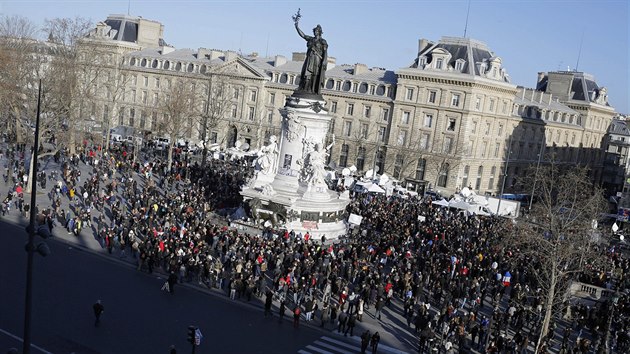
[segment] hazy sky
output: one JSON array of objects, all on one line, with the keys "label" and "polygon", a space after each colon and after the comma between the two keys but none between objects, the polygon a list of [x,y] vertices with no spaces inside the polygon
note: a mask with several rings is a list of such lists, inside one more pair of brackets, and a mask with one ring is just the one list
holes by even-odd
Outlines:
[{"label": "hazy sky", "polygon": [[[99,21],[114,13],[128,13],[161,22],[165,25],[164,35],[166,42],[178,48],[197,48],[202,47],[272,55],[280,54],[290,57],[292,52],[305,50],[305,43],[295,32],[291,18],[298,8],[302,9],[301,29],[308,33],[320,23],[329,46],[329,55],[336,57],[338,65],[359,63],[393,70],[410,65],[416,55],[418,39],[423,38],[436,41],[442,36],[463,36],[469,0],[400,0],[378,1],[326,0],[312,1],[272,0],[130,0],[0,0],[0,13],[7,15],[21,14],[40,24],[47,18],[79,16]],[[578,70],[594,75],[599,85],[608,87],[610,104],[620,113],[630,113],[629,74],[629,6],[627,0],[471,0],[467,36],[484,42],[501,58],[514,84],[534,87],[538,71],[574,70],[579,59]]]}]

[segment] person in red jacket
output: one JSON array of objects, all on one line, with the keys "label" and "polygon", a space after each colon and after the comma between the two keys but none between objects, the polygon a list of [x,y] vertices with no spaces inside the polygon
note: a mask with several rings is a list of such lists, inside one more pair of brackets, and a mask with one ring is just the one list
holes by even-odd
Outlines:
[{"label": "person in red jacket", "polygon": [[293,326],[296,328],[300,327],[299,326],[299,322],[301,313],[302,312],[298,304],[293,311],[294,315]]}]

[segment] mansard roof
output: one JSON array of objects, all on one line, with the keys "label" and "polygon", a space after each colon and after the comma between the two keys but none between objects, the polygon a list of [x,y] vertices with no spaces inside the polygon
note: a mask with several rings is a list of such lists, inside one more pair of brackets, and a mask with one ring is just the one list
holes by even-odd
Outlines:
[{"label": "mansard roof", "polygon": [[630,136],[630,129],[628,128],[627,121],[618,119],[613,119],[610,124],[607,132],[610,134],[622,135],[626,136]]},{"label": "mansard roof", "polygon": [[[554,93],[560,89],[567,91],[562,93],[567,95],[567,100],[579,101],[610,106],[607,97],[607,89],[598,85],[593,75],[587,73],[574,71],[555,71],[557,72],[542,73],[536,88],[537,90]],[[565,81],[556,78],[561,76],[569,77],[568,81],[565,85]]]},{"label": "mansard roof", "polygon": [[[421,38],[419,42],[418,54],[409,68],[428,70],[441,70],[482,77],[493,78],[505,82],[510,82],[509,77],[502,66],[502,62],[501,58],[495,55],[485,43],[474,39],[455,37],[443,37],[437,42],[432,42]],[[443,58],[447,60],[445,68],[436,68],[434,61],[437,58]],[[498,77],[489,77],[488,72],[493,66],[502,72]],[[459,61],[461,68],[458,68]]]}]

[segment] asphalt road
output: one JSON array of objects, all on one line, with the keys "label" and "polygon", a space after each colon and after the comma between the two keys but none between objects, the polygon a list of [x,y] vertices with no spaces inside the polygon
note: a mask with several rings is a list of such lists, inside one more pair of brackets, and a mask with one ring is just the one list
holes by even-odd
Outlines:
[{"label": "asphalt road", "polygon": [[[33,348],[32,353],[166,353],[173,343],[178,349],[178,354],[192,351],[186,340],[188,324],[199,326],[204,338],[196,353],[295,353],[306,344],[315,340],[326,333],[304,326],[294,329],[289,321],[278,323],[277,315],[265,319],[261,310],[226,298],[211,296],[189,287],[177,286],[174,296],[160,290],[164,280],[154,275],[136,271],[130,266],[58,241],[48,241],[52,254],[46,258],[35,255],[34,274],[32,330],[32,342],[44,351]],[[24,308],[26,253],[24,249],[26,234],[22,227],[0,221],[0,292],[0,351],[13,347],[21,348],[21,343],[13,337],[22,337]],[[92,304],[100,298],[105,306],[101,327],[95,328]]]}]

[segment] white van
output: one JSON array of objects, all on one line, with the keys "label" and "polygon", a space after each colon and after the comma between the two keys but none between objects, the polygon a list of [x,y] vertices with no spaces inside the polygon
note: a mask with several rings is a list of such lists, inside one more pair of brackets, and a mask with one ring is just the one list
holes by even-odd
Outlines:
[{"label": "white van", "polygon": [[154,143],[157,150],[165,150],[169,148],[171,142],[170,139],[171,138],[165,137],[154,138]]}]

